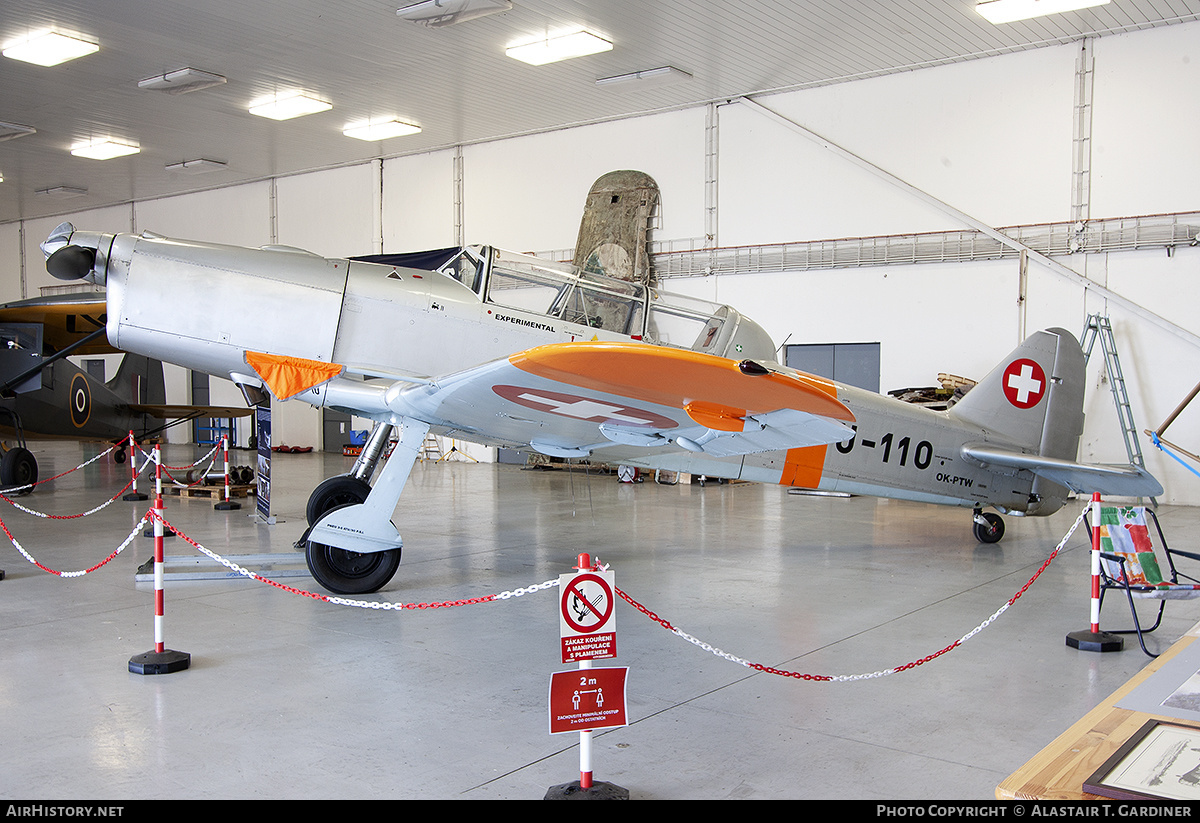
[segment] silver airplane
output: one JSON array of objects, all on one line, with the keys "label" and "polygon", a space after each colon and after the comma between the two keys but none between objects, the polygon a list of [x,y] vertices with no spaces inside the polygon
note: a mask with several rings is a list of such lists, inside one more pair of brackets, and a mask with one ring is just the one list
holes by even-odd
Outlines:
[{"label": "silver airplane", "polygon": [[[764,329],[732,307],[665,293],[638,282],[481,245],[418,254],[332,259],[287,247],[244,248],[142,235],[86,232],[64,223],[43,244],[49,272],[60,279],[86,279],[107,287],[107,336],[113,346],[233,380],[252,402],[293,399],[369,418],[376,424],[352,471],[320,483],[307,503],[308,528],[302,538],[310,571],[321,585],[337,593],[375,592],[392,578],[400,561],[402,539],[391,518],[427,433],[564,458],[590,458],[616,464],[971,508],[976,538],[995,543],[1004,531],[1000,513],[1043,516],[1057,511],[1072,492],[1152,498],[1163,488],[1140,467],[1081,464],[1075,460],[1083,423],[1084,357],[1073,335],[1059,328],[1034,333],[948,411],[935,411],[787,368],[776,361],[776,346]],[[210,310],[213,293],[240,305],[261,307],[252,324]],[[397,446],[385,460],[383,450],[394,433]]]}]

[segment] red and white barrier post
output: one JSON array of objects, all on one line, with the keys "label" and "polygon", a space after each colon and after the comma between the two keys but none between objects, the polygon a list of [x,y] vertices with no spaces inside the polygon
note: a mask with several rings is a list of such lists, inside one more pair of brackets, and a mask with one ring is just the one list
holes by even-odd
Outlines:
[{"label": "red and white barrier post", "polygon": [[154,621],[155,648],[151,651],[132,657],[129,662],[129,671],[138,674],[165,674],[187,669],[190,664],[190,654],[166,649],[164,639],[164,610],[165,598],[163,579],[164,551],[164,539],[163,506],[161,475],[161,456],[160,447],[156,445],[154,450],[155,472],[155,499],[153,511],[155,616]]},{"label": "red and white barrier post", "polygon": [[593,660],[614,657],[616,653],[615,615],[616,588],[610,571],[593,566],[590,555],[578,554],[576,574],[561,575],[559,608],[563,662],[577,662],[578,670],[552,673],[550,688],[550,732],[555,734],[579,731],[580,780],[550,787],[543,799],[628,799],[629,791],[615,784],[593,781],[592,742],[593,731],[628,726],[625,696],[627,668],[593,668]]},{"label": "red and white barrier post", "polygon": [[1100,535],[1101,521],[1101,495],[1094,492],[1090,506],[1091,536],[1091,580],[1089,626],[1088,630],[1069,633],[1066,638],[1066,645],[1080,650],[1101,652],[1118,651],[1123,650],[1123,639],[1118,635],[1101,631],[1099,623],[1100,615],[1101,539]]},{"label": "red and white barrier post", "polygon": [[139,493],[137,487],[138,463],[137,445],[132,431],[130,431],[128,437],[129,441],[128,454],[131,470],[131,490],[122,499],[126,501],[143,501],[148,499],[147,495],[143,493]]},{"label": "red and white barrier post", "polygon": [[223,435],[222,439],[222,443],[224,455],[224,499],[216,504],[213,509],[220,510],[237,510],[241,508],[240,504],[231,499],[230,478],[230,469],[228,449],[228,435]]}]

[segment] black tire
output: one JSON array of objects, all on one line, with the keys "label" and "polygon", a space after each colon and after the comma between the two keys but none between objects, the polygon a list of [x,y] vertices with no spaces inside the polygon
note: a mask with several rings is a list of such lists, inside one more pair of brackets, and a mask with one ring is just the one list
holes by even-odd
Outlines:
[{"label": "black tire", "polygon": [[986,512],[981,515],[987,521],[987,525],[981,524],[977,522],[973,524],[974,535],[979,542],[985,544],[993,544],[999,542],[1003,536],[1005,529],[1004,519],[999,515],[991,512]]},{"label": "black tire", "polygon": [[113,462],[118,465],[124,464],[127,458],[126,451],[122,448],[121,448],[114,451],[112,457]]},{"label": "black tire", "polygon": [[365,502],[371,488],[367,482],[349,475],[338,475],[324,481],[316,487],[310,496],[306,508],[306,518],[309,525],[313,525],[322,515],[335,508],[342,506]]},{"label": "black tire", "polygon": [[19,495],[29,494],[38,478],[38,466],[35,458],[26,448],[16,447],[6,451],[0,461],[0,485],[5,489],[15,489],[19,487],[26,487],[12,493]]},{"label": "black tire", "polygon": [[401,559],[401,548],[372,553],[358,553],[310,541],[306,545],[306,561],[310,571],[318,583],[335,594],[365,594],[378,591],[394,576]]}]

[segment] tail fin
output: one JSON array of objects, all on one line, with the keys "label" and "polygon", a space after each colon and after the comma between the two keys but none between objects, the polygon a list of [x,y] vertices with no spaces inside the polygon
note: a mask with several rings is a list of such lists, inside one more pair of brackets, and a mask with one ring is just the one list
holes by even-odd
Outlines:
[{"label": "tail fin", "polygon": [[[1075,461],[1084,420],[1085,358],[1078,342],[1070,332],[1056,328],[1037,332],[1020,345],[948,412],[951,417],[984,430],[986,442],[1030,455],[1065,461]],[[1065,499],[1070,490],[1040,474],[1035,481],[1033,493],[1046,501]]]},{"label": "tail fin", "polygon": [[1085,371],[1085,358],[1075,337],[1063,329],[1050,329],[1035,333],[1019,346],[948,411],[952,417],[984,429],[990,434],[1032,454],[1071,460],[1075,458],[1083,425],[1083,406]]},{"label": "tail fin", "polygon": [[659,192],[656,182],[648,175],[640,171],[622,170],[607,173],[596,180],[588,194],[574,254],[574,264],[585,270],[648,285],[651,273],[647,238],[650,218],[658,202]]},{"label": "tail fin", "polygon": [[126,353],[123,358],[116,374],[105,386],[120,397],[131,403],[162,404],[166,402],[165,382],[162,362],[142,356]]}]

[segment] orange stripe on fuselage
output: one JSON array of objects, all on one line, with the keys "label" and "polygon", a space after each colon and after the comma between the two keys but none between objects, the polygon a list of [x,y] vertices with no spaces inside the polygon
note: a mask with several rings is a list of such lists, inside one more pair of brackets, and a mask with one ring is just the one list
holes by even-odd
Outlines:
[{"label": "orange stripe on fuselage", "polygon": [[828,446],[822,445],[818,446],[790,449],[786,454],[784,467],[779,484],[784,485],[812,489],[818,488],[822,474]]}]

